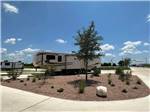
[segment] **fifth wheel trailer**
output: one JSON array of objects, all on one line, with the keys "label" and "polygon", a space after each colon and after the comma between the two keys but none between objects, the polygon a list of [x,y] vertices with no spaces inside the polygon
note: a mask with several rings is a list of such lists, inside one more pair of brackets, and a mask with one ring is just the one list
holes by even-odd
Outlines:
[{"label": "fifth wheel trailer", "polygon": [[[36,53],[34,57],[33,62],[34,67],[41,67],[41,68],[45,66],[50,66],[50,65],[55,67],[55,71],[58,72],[77,73],[81,71],[79,70],[84,70],[85,68],[83,60],[79,60],[74,54],[61,53],[49,52],[39,52],[37,53]],[[101,66],[100,61],[100,59],[96,58],[98,59],[89,60],[88,65],[88,70],[90,70],[95,67],[99,67]]]},{"label": "fifth wheel trailer", "polygon": [[4,61],[2,61],[0,65],[2,70],[16,69],[23,69],[24,67],[24,63],[20,61],[16,62],[10,62],[6,60]]}]

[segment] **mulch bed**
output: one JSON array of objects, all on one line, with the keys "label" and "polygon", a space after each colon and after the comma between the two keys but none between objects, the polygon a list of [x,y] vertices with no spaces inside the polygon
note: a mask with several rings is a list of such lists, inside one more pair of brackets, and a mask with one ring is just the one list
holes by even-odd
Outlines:
[{"label": "mulch bed", "polygon": [[[127,85],[126,82],[122,82],[122,81],[118,79],[118,75],[113,74],[111,77],[112,83],[116,86],[112,86],[108,84],[108,75],[106,74],[107,75],[102,75],[99,77],[88,77],[88,81],[83,94],[79,93],[79,82],[81,79],[85,79],[85,76],[72,75],[68,76],[54,76],[48,77],[50,78],[45,81],[47,82],[43,84],[43,80],[40,80],[36,79],[36,82],[32,82],[32,77],[28,82],[27,79],[23,79],[23,83],[19,80],[17,80],[3,81],[0,83],[4,86],[6,86],[19,89],[36,93],[45,95],[59,98],[75,100],[88,101],[101,101],[120,100],[131,99],[135,98],[144,97],[150,94],[150,90],[141,80],[141,84],[137,84],[137,80],[139,80],[140,79],[136,76],[132,76],[131,78],[130,85]],[[108,97],[98,97],[96,94],[96,87],[98,86],[106,86],[108,91],[107,96]],[[56,91],[60,88],[62,88],[65,90],[64,91],[60,93]],[[127,93],[121,91],[124,89],[128,90],[127,91]]]}]

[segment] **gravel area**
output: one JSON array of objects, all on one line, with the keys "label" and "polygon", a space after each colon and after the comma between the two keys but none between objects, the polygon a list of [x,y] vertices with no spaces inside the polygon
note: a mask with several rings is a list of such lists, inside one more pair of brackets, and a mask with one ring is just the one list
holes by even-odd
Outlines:
[{"label": "gravel area", "polygon": [[[59,76],[52,76],[47,79],[45,83],[43,83],[43,80],[40,80],[36,79],[36,82],[32,82],[32,77],[28,82],[27,79],[22,79],[23,81],[17,80],[13,81],[13,80],[6,81],[2,81],[1,84],[4,86],[6,86],[19,89],[28,91],[32,92],[49,96],[61,98],[66,99],[76,100],[87,101],[102,101],[117,100],[121,100],[137,98],[146,96],[150,94],[150,89],[141,81],[141,84],[137,84],[137,80],[140,80],[137,76],[132,76],[131,78],[130,85],[127,85],[126,82],[122,82],[122,81],[118,79],[118,75],[112,74],[111,77],[112,82],[114,85],[115,86],[110,86],[112,85],[108,84],[108,74],[104,74],[106,75],[102,75],[99,77],[88,77],[88,81],[86,85],[85,90],[83,94],[81,94],[78,92],[79,88],[79,81],[85,79],[85,76],[81,75],[77,75]],[[96,87],[99,86],[106,86],[108,90],[107,97],[98,97],[96,94]],[[60,88],[62,88],[65,90],[64,91],[60,93],[56,91]],[[123,88],[127,90],[127,93],[122,92]]]}]

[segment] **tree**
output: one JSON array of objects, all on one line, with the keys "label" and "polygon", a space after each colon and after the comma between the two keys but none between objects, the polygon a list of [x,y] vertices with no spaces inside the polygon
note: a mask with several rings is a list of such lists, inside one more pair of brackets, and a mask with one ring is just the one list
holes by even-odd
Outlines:
[{"label": "tree", "polygon": [[46,68],[46,70],[44,74],[42,76],[43,82],[44,84],[46,82],[46,78],[47,80],[49,75],[52,76],[54,75],[55,70],[55,66],[50,64],[48,65],[44,65],[44,68]]},{"label": "tree", "polygon": [[114,62],[112,66],[116,66],[116,62],[115,64]]},{"label": "tree", "polygon": [[126,58],[123,60],[121,60],[118,62],[119,66],[129,66],[131,62],[131,59],[130,58]]},{"label": "tree", "polygon": [[100,47],[102,39],[102,37],[98,35],[98,34],[95,30],[95,26],[93,21],[92,21],[88,28],[81,30],[83,31],[79,30],[77,33],[77,36],[75,38],[75,42],[76,40],[75,45],[78,46],[79,46],[79,50],[76,52],[74,52],[80,61],[82,59],[84,62],[85,68],[86,80],[87,82],[87,78],[88,64],[88,60],[92,60],[96,58],[98,58],[103,55],[98,51],[101,51],[102,49]]},{"label": "tree", "polygon": [[129,66],[131,62],[131,59],[129,58],[125,58],[124,61],[124,66]]},{"label": "tree", "polygon": [[122,60],[121,59],[118,63],[119,66],[124,66],[124,61]]}]

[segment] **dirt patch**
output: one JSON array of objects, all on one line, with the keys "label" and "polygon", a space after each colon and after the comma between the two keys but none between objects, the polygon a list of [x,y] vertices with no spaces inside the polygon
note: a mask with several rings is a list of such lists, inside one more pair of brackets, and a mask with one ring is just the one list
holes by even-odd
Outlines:
[{"label": "dirt patch", "polygon": [[[10,80],[9,82],[5,81],[2,81],[1,84],[5,86],[6,86],[23,90],[32,92],[49,96],[61,98],[66,99],[76,100],[89,101],[102,101],[117,100],[121,100],[137,98],[146,96],[150,94],[150,89],[141,81],[140,85],[139,83],[138,85],[137,81],[140,80],[137,76],[132,76],[130,80],[130,84],[129,85],[125,82],[122,82],[122,81],[118,79],[118,75],[111,75],[111,77],[112,85],[108,84],[108,75],[106,74],[107,75],[102,75],[99,77],[89,77],[88,80],[85,90],[83,94],[81,94],[78,92],[79,88],[79,81],[85,79],[85,76],[72,75],[68,76],[58,76],[48,77],[50,78],[45,81],[47,82],[43,84],[43,81],[41,80],[36,79],[36,82],[32,82],[32,81],[31,77],[30,80],[27,81],[27,79],[23,79],[23,81],[17,80],[14,81]],[[106,86],[108,91],[107,96],[108,97],[98,97],[96,94],[96,87],[98,86]],[[56,91],[61,88],[63,88],[63,91],[61,92]],[[122,91],[125,89],[127,92]]]}]

